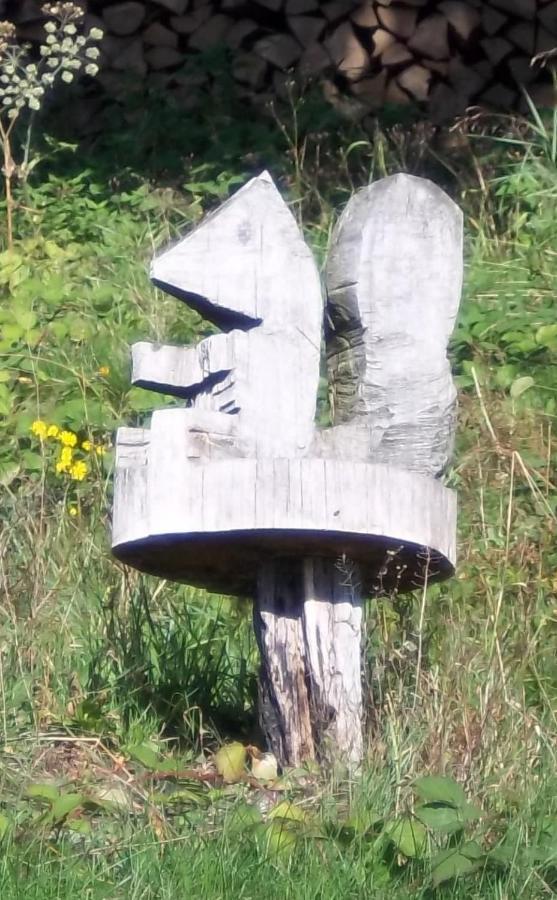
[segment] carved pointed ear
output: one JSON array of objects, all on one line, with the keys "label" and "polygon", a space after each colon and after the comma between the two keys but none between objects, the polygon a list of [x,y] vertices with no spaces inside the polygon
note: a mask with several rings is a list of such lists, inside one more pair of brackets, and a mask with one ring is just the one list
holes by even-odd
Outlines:
[{"label": "carved pointed ear", "polygon": [[226,332],[234,328],[248,329],[271,321],[283,327],[294,324],[303,303],[305,319],[308,305],[316,322],[322,315],[321,287],[314,260],[292,215],[267,172],[250,181],[203,221],[190,235],[154,260],[150,276],[157,286],[188,304]]}]

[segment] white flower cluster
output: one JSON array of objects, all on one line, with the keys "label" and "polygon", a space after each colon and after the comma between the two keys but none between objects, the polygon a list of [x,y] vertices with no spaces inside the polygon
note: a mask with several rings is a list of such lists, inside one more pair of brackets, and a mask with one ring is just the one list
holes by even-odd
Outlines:
[{"label": "white flower cluster", "polygon": [[99,48],[87,45],[90,39],[97,40],[103,35],[100,29],[92,29],[87,37],[83,35],[78,35],[76,25],[72,22],[67,23],[58,28],[55,22],[47,22],[44,29],[47,33],[45,44],[40,47],[40,53],[50,70],[55,70],[64,82],[71,83],[76,72],[83,68],[86,74],[94,76],[98,73],[98,66],[96,62],[100,54]]},{"label": "white flower cluster", "polygon": [[45,42],[39,47],[40,59],[37,63],[30,61],[29,44],[18,45],[12,23],[0,22],[0,116],[4,115],[13,120],[26,108],[32,111],[39,110],[46,91],[54,85],[58,78],[69,84],[80,70],[93,77],[98,73],[98,59],[101,51],[93,44],[103,38],[103,31],[93,27],[86,36],[79,33],[75,21],[83,12],[70,3],[45,6],[44,12],[58,17],[59,21],[47,21],[44,27],[46,33]]}]

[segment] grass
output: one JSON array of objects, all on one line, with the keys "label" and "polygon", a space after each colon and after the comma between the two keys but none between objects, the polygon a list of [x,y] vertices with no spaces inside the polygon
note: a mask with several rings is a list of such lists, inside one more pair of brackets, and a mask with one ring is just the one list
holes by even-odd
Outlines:
[{"label": "grass", "polygon": [[[543,898],[557,892],[557,699],[555,423],[557,330],[552,309],[556,283],[554,118],[501,119],[438,133],[422,123],[378,122],[372,136],[335,119],[309,96],[270,117],[245,116],[226,101],[176,122],[175,111],[154,97],[149,129],[121,129],[122,116],[133,122],[139,107],[107,108],[96,137],[71,151],[66,125],[52,114],[43,141],[50,158],[19,191],[14,254],[0,254],[0,284],[7,298],[0,312],[0,733],[0,895],[4,898],[178,898],[337,898],[384,897]],[[129,387],[127,349],[132,340],[157,338],[189,344],[207,331],[203,321],[150,287],[144,270],[149,257],[263,165],[272,169],[322,261],[334,218],[350,193],[370,179],[401,169],[436,179],[463,205],[466,224],[466,289],[450,356],[460,389],[459,438],[448,481],[460,494],[458,577],[419,596],[386,597],[368,605],[366,621],[368,757],[361,777],[307,770],[289,773],[278,792],[243,781],[225,786],[214,775],[210,754],[224,741],[260,744],[254,715],[257,657],[248,604],[141,576],[114,563],[109,552],[111,454],[86,456],[89,472],[81,483],[55,472],[57,443],[41,442],[28,430],[37,417],[106,447],[116,425],[141,423],[158,402],[156,396]],[[451,837],[432,829],[423,850],[388,837],[389,823],[415,822],[417,780],[428,773],[452,776],[483,813]],[[448,845],[456,853],[475,840],[482,858],[469,874],[435,884],[435,854]],[[278,831],[268,813],[285,797],[304,812],[302,823],[278,816]]]}]

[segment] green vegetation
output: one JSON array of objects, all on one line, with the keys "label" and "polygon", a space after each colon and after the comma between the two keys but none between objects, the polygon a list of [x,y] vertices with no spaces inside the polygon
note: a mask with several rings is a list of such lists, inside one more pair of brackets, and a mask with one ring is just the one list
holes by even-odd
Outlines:
[{"label": "green vegetation", "polygon": [[[0,894],[3,900],[57,898],[264,898],[543,898],[557,893],[557,579],[555,447],[557,327],[553,310],[557,271],[555,218],[557,118],[533,112],[528,122],[504,118],[435,133],[422,123],[390,124],[391,111],[369,137],[321,107],[310,94],[273,118],[236,108],[228,96],[216,97],[210,110],[180,113],[158,95],[101,111],[95,138],[76,143],[55,109],[41,130],[32,177],[14,186],[13,245],[0,253],[0,595]],[[466,216],[467,264],[465,299],[450,353],[461,392],[458,444],[449,480],[460,497],[460,560],[457,578],[422,595],[383,598],[367,607],[369,759],[358,778],[308,769],[257,779],[258,735],[253,714],[258,664],[248,604],[141,576],[115,563],[108,552],[113,429],[142,422],[161,398],[129,387],[128,344],[141,338],[190,343],[209,331],[207,324],[148,284],[148,258],[263,166],[272,169],[321,259],[334,217],[352,191],[369,180],[400,169],[432,177],[462,204]]]}]

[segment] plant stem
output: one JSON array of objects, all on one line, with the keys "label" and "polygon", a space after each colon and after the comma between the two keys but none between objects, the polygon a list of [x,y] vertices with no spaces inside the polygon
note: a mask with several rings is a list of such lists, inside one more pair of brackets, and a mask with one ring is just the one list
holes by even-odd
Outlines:
[{"label": "plant stem", "polygon": [[3,170],[6,200],[7,245],[9,250],[13,250],[13,218],[14,204],[12,190],[12,178],[16,169],[11,150],[11,143],[10,138],[15,118],[6,129],[0,121],[0,135],[3,147],[4,163]]}]

